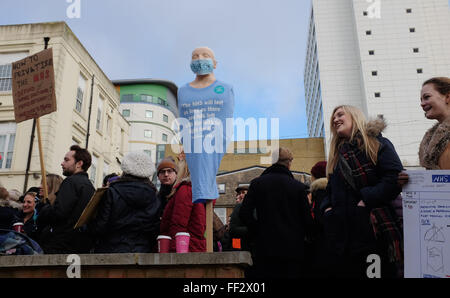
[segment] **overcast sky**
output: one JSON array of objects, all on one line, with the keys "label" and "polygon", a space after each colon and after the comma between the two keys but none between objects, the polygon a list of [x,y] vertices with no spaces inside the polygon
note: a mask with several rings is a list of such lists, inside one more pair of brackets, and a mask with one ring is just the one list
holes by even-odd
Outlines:
[{"label": "overcast sky", "polygon": [[234,86],[235,98],[235,117],[250,118],[280,118],[280,138],[308,138],[306,125],[303,82],[303,73],[310,0],[100,0],[80,0],[81,18],[68,18],[66,11],[71,4],[64,0],[2,0],[0,24],[15,24],[56,21],[65,21],[111,80],[145,78],[159,78],[173,81],[179,86],[193,80],[194,76],[189,67],[191,52],[196,46],[208,46],[214,50],[218,61],[216,77]]}]

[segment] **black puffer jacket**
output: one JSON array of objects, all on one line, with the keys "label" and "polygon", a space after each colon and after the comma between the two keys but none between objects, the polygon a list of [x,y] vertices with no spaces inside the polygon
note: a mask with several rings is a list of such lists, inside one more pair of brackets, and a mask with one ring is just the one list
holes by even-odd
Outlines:
[{"label": "black puffer jacket", "polygon": [[93,221],[88,224],[88,229],[91,234],[96,237],[94,248],[94,253],[128,253],[135,252],[146,253],[151,252],[156,243],[156,238],[159,232],[161,202],[156,195],[156,190],[148,179],[141,179],[136,177],[128,176],[122,178],[111,184],[100,204],[97,215]]}]

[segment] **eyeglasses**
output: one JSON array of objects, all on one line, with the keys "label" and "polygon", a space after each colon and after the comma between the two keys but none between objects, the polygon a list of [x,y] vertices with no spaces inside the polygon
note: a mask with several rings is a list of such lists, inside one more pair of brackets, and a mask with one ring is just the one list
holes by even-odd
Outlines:
[{"label": "eyeglasses", "polygon": [[173,173],[176,171],[172,169],[167,169],[165,170],[163,169],[159,171],[158,174],[159,176],[160,174],[165,175],[166,173],[169,174]]}]

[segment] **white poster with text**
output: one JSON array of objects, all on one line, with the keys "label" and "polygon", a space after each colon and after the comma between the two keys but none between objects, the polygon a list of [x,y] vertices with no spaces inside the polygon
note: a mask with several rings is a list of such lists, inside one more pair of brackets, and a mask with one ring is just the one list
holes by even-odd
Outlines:
[{"label": "white poster with text", "polygon": [[405,277],[410,278],[441,278],[450,277],[450,170],[422,170],[420,171],[406,171],[409,176],[409,181],[403,189],[403,209],[405,264]]}]

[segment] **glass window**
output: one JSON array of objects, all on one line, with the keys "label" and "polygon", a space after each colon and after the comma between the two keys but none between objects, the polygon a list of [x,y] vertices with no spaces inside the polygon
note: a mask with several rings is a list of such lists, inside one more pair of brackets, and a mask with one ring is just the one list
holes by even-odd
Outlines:
[{"label": "glass window", "polygon": [[413,48],[413,52],[416,53],[420,52],[419,51],[419,48]]},{"label": "glass window", "polygon": [[166,133],[165,135],[163,132],[162,136],[162,140],[163,142],[167,142],[168,137]]},{"label": "glass window", "polygon": [[214,208],[214,212],[215,212],[222,222],[224,224],[226,224],[227,221],[226,216],[226,209],[228,208]]},{"label": "glass window", "polygon": [[76,101],[76,110],[81,113],[82,111],[82,107],[85,89],[87,80],[84,78],[82,74],[80,74],[79,79],[77,90]]},{"label": "glass window", "polygon": [[168,115],[164,114],[163,115],[163,121],[167,123],[168,123]]},{"label": "glass window", "polygon": [[381,97],[381,96],[380,92],[376,92],[374,95],[376,95],[374,96],[378,98],[379,97]]},{"label": "glass window", "polygon": [[123,117],[129,117],[130,115],[130,109],[123,109],[122,112]]},{"label": "glass window", "polygon": [[375,51],[373,50],[369,50],[369,55],[374,55],[375,53]]},{"label": "glass window", "polygon": [[103,174],[102,181],[109,173],[109,164],[105,162],[104,161],[103,170]]},{"label": "glass window", "polygon": [[11,72],[12,66],[11,64],[7,64],[5,65],[0,65],[0,91],[8,91],[12,90],[12,74]]},{"label": "glass window", "polygon": [[220,184],[218,184],[218,190],[219,194],[223,194],[226,193],[226,188],[224,183]]},{"label": "glass window", "polygon": [[125,94],[121,96],[121,102],[133,102],[134,97],[133,94]]},{"label": "glass window", "polygon": [[97,157],[94,155],[92,155],[92,160],[90,170],[90,179],[95,188],[96,186],[96,181],[97,163]]},{"label": "glass window", "polygon": [[157,146],[157,150],[156,163],[158,163],[164,158],[165,154],[165,146],[164,144],[160,144],[158,145]]},{"label": "glass window", "polygon": [[148,118],[153,118],[153,111],[150,110],[146,110],[145,113],[145,117]]},{"label": "glass window", "polygon": [[22,59],[28,56],[28,52],[16,52],[14,53],[0,53],[0,92],[3,91],[11,91],[12,89],[12,65],[11,63]]},{"label": "glass window", "polygon": [[367,30],[366,33],[366,35],[371,35],[372,31],[371,33],[371,30]]},{"label": "glass window", "polygon": [[417,68],[417,73],[419,74],[423,73],[423,69],[419,68],[418,70]]},{"label": "glass window", "polygon": [[412,13],[412,9],[411,8],[407,8],[406,11],[406,13]]},{"label": "glass window", "polygon": [[139,95],[141,96],[141,101],[144,102],[152,103],[153,101],[153,96],[144,94]]},{"label": "glass window", "polygon": [[147,138],[151,138],[152,136],[152,131],[150,130],[144,130],[144,137]]},{"label": "glass window", "polygon": [[1,157],[0,162],[0,169],[9,169],[11,168],[14,149],[15,138],[16,124],[12,122],[8,123],[4,123],[0,124],[0,153]]},{"label": "glass window", "polygon": [[103,104],[103,99],[100,95],[99,99],[97,112],[96,127],[97,130],[101,130],[102,128],[102,122]]}]

